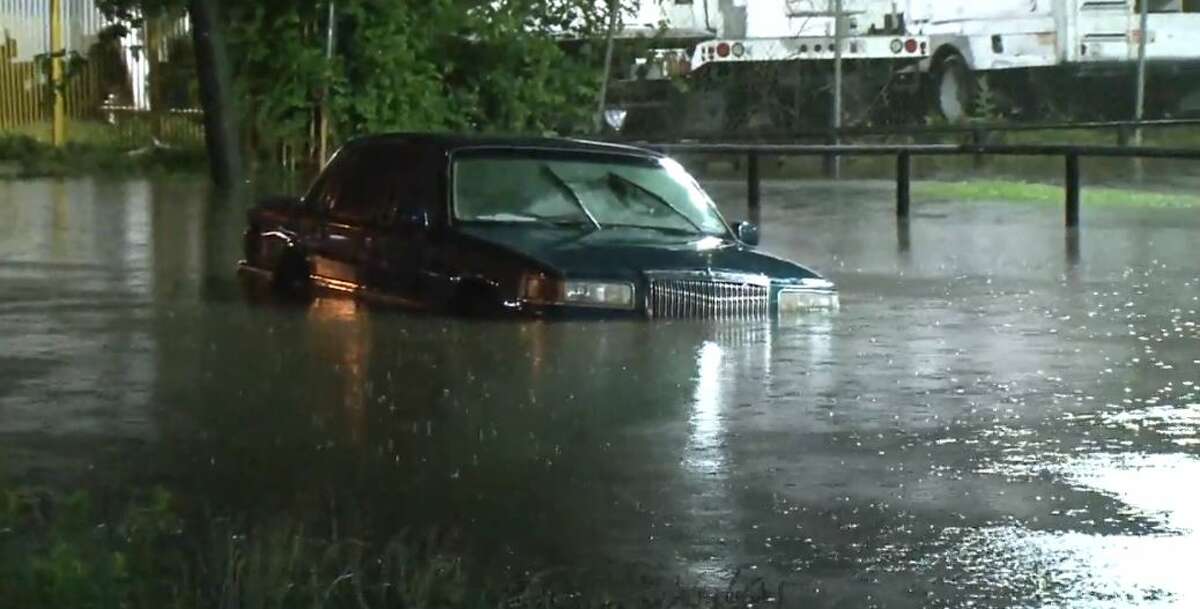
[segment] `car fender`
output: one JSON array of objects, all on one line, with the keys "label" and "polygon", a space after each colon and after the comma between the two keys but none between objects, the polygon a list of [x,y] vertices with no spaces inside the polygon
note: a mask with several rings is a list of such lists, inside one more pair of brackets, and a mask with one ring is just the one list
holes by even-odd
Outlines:
[{"label": "car fender", "polygon": [[249,264],[266,271],[275,272],[285,260],[291,258],[298,258],[303,259],[307,262],[304,249],[297,235],[289,231],[278,229],[263,231],[252,229],[247,231],[246,242],[246,258]]}]

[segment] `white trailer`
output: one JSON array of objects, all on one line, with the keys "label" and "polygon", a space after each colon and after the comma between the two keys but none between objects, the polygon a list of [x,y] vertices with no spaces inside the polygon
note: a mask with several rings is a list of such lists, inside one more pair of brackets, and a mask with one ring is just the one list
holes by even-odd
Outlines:
[{"label": "white trailer", "polygon": [[[652,48],[640,52],[615,90],[614,106],[642,117],[630,116],[631,130],[646,131],[646,125],[686,132],[726,131],[752,127],[827,126],[830,118],[831,79],[839,37],[846,76],[846,113],[851,121],[861,120],[877,110],[898,107],[901,88],[907,97],[915,97],[921,61],[930,58],[930,38],[910,33],[894,0],[842,0],[843,32],[837,36],[836,0],[642,0],[637,17],[628,20],[619,37],[626,41],[638,41]],[[686,93],[674,93],[668,82],[682,78]]]},{"label": "white trailer", "polygon": [[1152,74],[1149,87],[1151,104],[1159,115],[1177,112],[1189,104],[1197,89],[1200,60],[1200,0],[908,0],[905,7],[907,24],[911,32],[929,37],[932,47],[931,58],[921,67],[930,75],[936,108],[949,119],[958,120],[970,112],[982,88],[1007,112],[1043,115],[1049,109],[1077,114],[1090,111],[1108,118],[1133,117],[1134,79],[1141,38],[1140,1],[1150,1],[1146,53]]}]

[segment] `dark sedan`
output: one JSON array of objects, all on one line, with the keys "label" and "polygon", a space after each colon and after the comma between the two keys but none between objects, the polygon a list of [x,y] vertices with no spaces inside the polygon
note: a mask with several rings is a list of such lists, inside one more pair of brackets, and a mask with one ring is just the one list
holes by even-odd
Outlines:
[{"label": "dark sedan", "polygon": [[396,134],[355,139],[339,151],[303,198],[271,198],[250,211],[242,270],[288,293],[305,293],[314,288],[331,289],[428,310],[468,313],[510,313],[542,317],[580,316],[719,319],[770,319],[804,310],[837,308],[835,286],[803,266],[757,251],[757,228],[745,222],[729,227],[705,192],[683,167],[668,157],[639,148],[573,140],[480,138],[436,135]]}]

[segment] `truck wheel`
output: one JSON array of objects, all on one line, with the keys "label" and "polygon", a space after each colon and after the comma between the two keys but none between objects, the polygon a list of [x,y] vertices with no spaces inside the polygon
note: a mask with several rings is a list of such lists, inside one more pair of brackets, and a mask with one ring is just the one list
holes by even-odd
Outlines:
[{"label": "truck wheel", "polygon": [[936,75],[935,88],[934,92],[936,108],[941,115],[950,122],[960,122],[968,118],[975,99],[976,91],[975,79],[962,56],[957,54],[953,54],[942,60]]}]

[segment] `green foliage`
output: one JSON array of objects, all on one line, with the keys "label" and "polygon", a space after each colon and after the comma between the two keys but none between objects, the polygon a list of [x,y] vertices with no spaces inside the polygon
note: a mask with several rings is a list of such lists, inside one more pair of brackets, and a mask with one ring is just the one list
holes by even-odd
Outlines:
[{"label": "green foliage", "polygon": [[[337,40],[332,58],[326,56],[329,2],[309,0],[229,0],[221,3],[246,144],[261,158],[276,155],[281,147],[313,150],[313,123],[322,105],[328,109],[335,142],[366,133],[397,130],[568,133],[589,129],[602,73],[602,44],[572,44],[569,51],[559,40],[565,34],[577,41],[598,40],[605,26],[607,11],[592,0],[505,0],[497,3],[462,0],[428,0],[420,3],[385,0],[337,0],[334,24]],[[137,24],[140,15],[183,9],[182,0],[104,0],[104,11]]]},{"label": "green foliage", "polygon": [[996,91],[991,85],[987,75],[982,75],[977,79],[976,91],[970,111],[970,121],[989,124],[996,124],[1004,120],[1004,114],[1001,108],[1001,101]]},{"label": "green foliage", "polygon": [[601,591],[579,592],[587,587],[563,570],[551,570],[516,576],[506,571],[490,577],[468,574],[459,539],[436,530],[424,535],[404,534],[382,541],[316,535],[298,521],[282,518],[260,526],[246,526],[236,519],[200,515],[188,516],[182,501],[161,488],[138,493],[116,510],[81,492],[63,496],[44,489],[0,490],[0,607],[30,609],[370,609],[504,607],[510,609],[656,607],[701,608],[769,606],[773,595],[762,579],[735,577],[724,590],[658,587],[623,600]]},{"label": "green foliage", "polygon": [[[436,27],[447,2],[431,1],[425,8],[415,9],[407,3],[380,2],[369,0],[349,3],[341,8],[339,60],[330,73],[332,84],[331,99],[339,134],[346,136],[365,133],[402,130],[433,130],[466,127],[467,120],[456,107],[454,92],[447,90],[444,84],[446,72],[453,67],[452,59],[439,52],[436,39],[425,32]],[[440,54],[444,61],[435,61]]]},{"label": "green foliage", "polygon": [[58,497],[46,491],[0,491],[0,606],[33,609],[81,608],[96,609],[197,609],[213,607],[236,609],[443,607],[468,606],[467,580],[461,559],[446,552],[447,539],[435,533],[419,539],[405,536],[380,544],[346,539],[326,539],[309,535],[302,526],[285,521],[243,532],[224,519],[191,526],[182,518],[175,499],[163,489],[140,494],[119,517],[107,521],[84,492]]},{"label": "green foliage", "polygon": [[153,493],[122,525],[113,527],[95,519],[93,506],[87,495],[79,493],[56,499],[41,491],[4,491],[0,496],[0,605],[18,607],[85,607],[99,609],[124,609],[135,598],[161,598],[167,593],[170,558],[162,549],[163,540],[178,531],[177,520],[170,514],[168,497],[162,491]]}]

